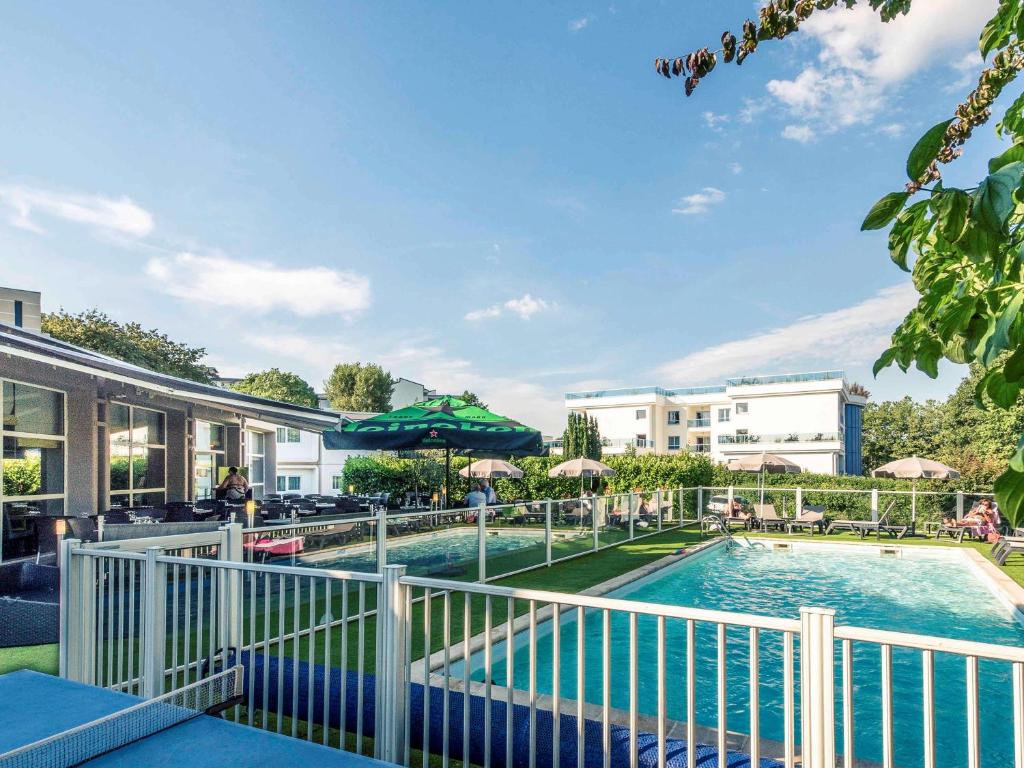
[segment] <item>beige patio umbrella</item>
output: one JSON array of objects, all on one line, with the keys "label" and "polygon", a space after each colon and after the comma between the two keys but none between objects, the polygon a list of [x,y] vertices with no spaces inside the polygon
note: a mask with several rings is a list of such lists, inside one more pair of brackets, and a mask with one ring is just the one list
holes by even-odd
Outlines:
[{"label": "beige patio umbrella", "polygon": [[921,479],[937,479],[950,480],[959,479],[961,475],[959,471],[949,466],[937,461],[912,456],[890,462],[872,470],[871,476],[904,479],[912,479],[912,521],[916,521],[916,480]]},{"label": "beige patio umbrella", "polygon": [[522,470],[506,461],[494,459],[484,459],[475,461],[460,470],[459,475],[463,477],[486,478],[502,478],[521,479],[524,475]]},{"label": "beige patio umbrella", "polygon": [[581,498],[583,491],[583,478],[613,476],[617,473],[614,469],[596,460],[582,457],[563,462],[550,469],[548,473],[549,477],[581,477]]},{"label": "beige patio umbrella", "polygon": [[798,473],[803,470],[799,465],[785,458],[765,452],[758,454],[750,454],[737,457],[728,461],[727,468],[733,471],[755,472],[759,474],[760,498],[760,505],[764,504],[764,480],[763,475],[767,473]]}]

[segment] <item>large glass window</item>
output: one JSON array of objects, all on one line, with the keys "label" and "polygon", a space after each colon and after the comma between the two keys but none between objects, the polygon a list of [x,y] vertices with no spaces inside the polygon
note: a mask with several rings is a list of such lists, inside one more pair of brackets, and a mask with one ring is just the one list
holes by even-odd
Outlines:
[{"label": "large glass window", "polygon": [[216,487],[219,483],[220,469],[225,466],[225,443],[226,429],[223,425],[196,420],[196,431],[194,473],[194,495],[196,500],[213,498]]},{"label": "large glass window", "polygon": [[129,507],[154,506],[164,503],[166,482],[166,460],[165,413],[122,403],[109,403],[107,410],[107,420],[109,435],[110,489],[111,505]]},{"label": "large glass window", "polygon": [[288,427],[278,427],[276,431],[276,443],[299,443],[301,440],[301,434],[299,429]]},{"label": "large glass window", "polygon": [[262,499],[265,491],[265,442],[266,436],[263,432],[248,431],[247,436],[248,462],[248,478],[254,499]]},{"label": "large glass window", "polygon": [[276,478],[278,492],[295,492],[301,490],[301,476],[288,476],[278,475]]},{"label": "large glass window", "polygon": [[3,452],[0,467],[0,559],[31,555],[37,551],[39,526],[47,524],[39,519],[63,514],[65,501],[65,400],[62,392],[4,380],[0,389],[0,443]]}]

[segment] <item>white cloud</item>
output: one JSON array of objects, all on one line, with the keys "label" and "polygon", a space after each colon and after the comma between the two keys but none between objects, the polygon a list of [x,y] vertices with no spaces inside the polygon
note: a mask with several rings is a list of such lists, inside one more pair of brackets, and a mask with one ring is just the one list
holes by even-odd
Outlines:
[{"label": "white cloud", "polygon": [[897,138],[903,135],[905,131],[905,126],[901,123],[895,122],[880,126],[878,131],[892,138]]},{"label": "white cloud", "polygon": [[534,314],[554,308],[554,304],[543,299],[536,298],[528,293],[521,297],[510,299],[502,304],[497,304],[484,308],[471,311],[466,314],[464,318],[469,321],[476,321],[500,316],[506,313],[517,314],[522,320],[529,320]]},{"label": "white cloud", "polygon": [[728,115],[722,114],[718,114],[712,111],[705,111],[702,115],[704,121],[707,127],[712,130],[719,131],[721,130],[721,125],[729,121]]},{"label": "white cloud", "polygon": [[738,162],[734,162],[729,165],[731,172],[735,175],[740,175],[743,171],[743,166]]},{"label": "white cloud", "polygon": [[972,50],[950,65],[957,74],[956,79],[950,82],[945,89],[948,92],[958,92],[976,84],[984,62],[978,50]]},{"label": "white cloud", "polygon": [[44,231],[37,221],[39,216],[50,217],[135,237],[144,237],[152,231],[154,224],[152,215],[126,197],[115,199],[102,196],[65,193],[15,185],[0,186],[0,200],[11,208],[10,224],[19,228],[39,233]]},{"label": "white cloud", "polygon": [[268,262],[240,261],[222,255],[202,256],[183,252],[170,257],[153,258],[147,263],[146,272],[154,281],[154,287],[170,295],[191,301],[242,308],[251,313],[260,314],[282,309],[304,317],[334,314],[346,316],[366,309],[370,304],[370,280],[365,276],[357,273],[316,266],[295,268],[281,267]]},{"label": "white cloud", "polygon": [[852,306],[817,315],[803,317],[788,325],[762,332],[741,340],[722,343],[669,362],[659,367],[658,372],[665,379],[682,384],[687,382],[715,380],[731,375],[756,373],[770,366],[774,368],[786,364],[853,365],[871,361],[887,347],[891,333],[916,302],[917,294],[911,283],[904,283],[880,291],[868,299]]},{"label": "white cloud", "polygon": [[571,20],[568,23],[568,27],[569,31],[575,33],[583,30],[589,25],[593,18],[590,14],[586,16]]},{"label": "white cloud", "polygon": [[712,187],[704,187],[701,191],[681,198],[672,210],[673,213],[685,215],[696,215],[708,212],[710,206],[719,204],[725,200],[727,194],[719,189]]},{"label": "white cloud", "polygon": [[888,98],[898,85],[938,61],[949,61],[952,51],[965,50],[976,43],[977,30],[988,20],[996,8],[997,0],[917,0],[908,15],[883,24],[868,4],[863,3],[850,10],[841,7],[813,14],[801,27],[802,33],[820,45],[817,63],[808,65],[792,80],[770,80],[767,90],[795,116],[819,122],[821,131],[832,131],[845,126],[870,122],[886,107]]},{"label": "white cloud", "polygon": [[815,136],[813,129],[807,125],[786,125],[781,134],[783,138],[803,143],[808,143],[814,140]]}]

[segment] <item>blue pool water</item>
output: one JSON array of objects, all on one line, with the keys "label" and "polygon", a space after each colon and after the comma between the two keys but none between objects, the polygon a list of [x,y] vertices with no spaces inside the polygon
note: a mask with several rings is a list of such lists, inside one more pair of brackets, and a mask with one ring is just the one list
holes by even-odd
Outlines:
[{"label": "blue pool water", "polygon": [[[405,564],[412,575],[458,575],[458,571],[468,568],[475,574],[478,554],[478,535],[476,529],[456,529],[387,540],[387,564]],[[299,564],[310,567],[368,572],[376,570],[376,550],[372,544],[339,551],[328,556],[316,555],[299,557]],[[488,557],[531,547],[544,548],[543,534],[519,532],[488,533],[486,545]]]},{"label": "blue pool water", "polygon": [[[844,551],[790,552],[721,547],[610,595],[639,601],[796,618],[802,605],[836,609],[836,623],[1018,646],[1024,645],[1024,629],[961,560],[930,557],[881,558],[875,550],[850,554]],[[966,766],[965,663],[959,656],[935,655],[937,753],[941,766]],[[920,651],[893,649],[895,762],[898,767],[922,765],[922,704]],[[1009,663],[980,661],[983,766],[1012,766],[1012,687]],[[881,762],[881,706],[879,649],[872,644],[854,643],[855,746],[858,760]],[[782,634],[762,630],[760,642],[760,709],[762,738],[783,741]],[[728,730],[749,733],[749,629],[731,628],[727,631]],[[713,728],[717,717],[717,667],[715,627],[697,624],[697,722]],[[685,721],[686,659],[685,622],[668,620],[666,628],[668,717]],[[656,619],[639,617],[639,707],[642,713],[657,714]],[[611,629],[612,707],[628,709],[629,632],[627,616],[614,614]],[[602,635],[600,614],[591,611],[586,618],[585,698],[593,704],[602,702],[601,655]],[[573,614],[561,620],[561,689],[564,697],[576,698],[576,622]],[[551,693],[551,621],[540,632],[537,667],[539,692]],[[515,642],[515,687],[525,689],[530,681],[524,635]],[[497,647],[491,676],[501,686],[507,673],[503,647]],[[837,723],[841,723],[840,648],[836,643]],[[480,661],[474,658],[474,678],[484,680]]]}]

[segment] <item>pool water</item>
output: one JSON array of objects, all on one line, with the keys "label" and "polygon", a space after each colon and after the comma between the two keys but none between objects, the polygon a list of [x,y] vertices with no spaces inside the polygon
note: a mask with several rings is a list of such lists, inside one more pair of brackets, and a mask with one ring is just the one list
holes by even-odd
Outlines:
[{"label": "pool water", "polygon": [[[464,572],[475,577],[479,543],[477,530],[469,528],[439,531],[402,538],[392,538],[387,541],[387,563],[407,565],[409,575],[431,575],[452,577]],[[318,554],[298,557],[299,565],[318,568],[370,572],[375,571],[377,559],[375,545],[358,546],[326,555]],[[488,533],[486,544],[488,558],[517,550],[544,546],[543,533],[515,532]]]},{"label": "pool water", "polygon": [[[834,550],[781,552],[760,548],[719,547],[609,595],[634,600],[736,612],[798,618],[801,605],[835,609],[836,623],[1018,646],[1024,645],[1024,629],[962,560],[914,554],[901,558],[882,558],[875,549],[858,553]],[[935,654],[936,748],[942,766],[966,765],[966,691],[964,659],[946,654]],[[980,661],[981,742],[982,766],[1012,766],[1012,690],[1010,663]],[[895,765],[922,766],[922,703],[920,651],[893,648]],[[881,670],[878,645],[853,643],[856,759],[881,762]],[[760,635],[760,718],[762,738],[783,741],[782,634],[765,630]],[[749,733],[749,629],[727,629],[728,730]],[[697,724],[714,728],[717,718],[716,627],[698,622],[696,632]],[[685,721],[686,662],[685,621],[666,621],[667,708],[670,719]],[[656,618],[638,618],[639,710],[646,714],[657,714]],[[611,706],[628,710],[629,632],[627,616],[613,613],[611,625]],[[592,610],[585,619],[585,698],[598,705],[603,698],[601,657],[602,631],[600,614]],[[574,612],[561,621],[560,683],[563,697],[576,698],[576,624]],[[538,691],[551,693],[551,621],[538,630]],[[515,641],[515,687],[526,690],[529,683],[525,632]],[[840,643],[836,643],[837,750],[842,751]],[[506,664],[503,646],[495,648],[492,681],[504,686]],[[474,657],[474,679],[484,680],[481,660]],[[796,737],[799,741],[799,705],[796,701]]]}]

